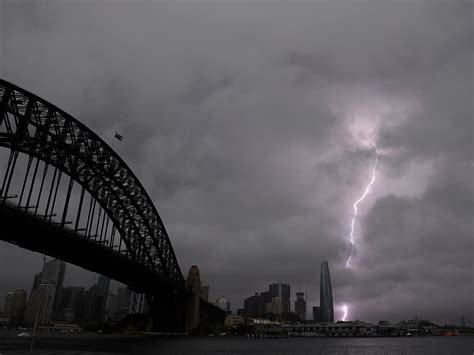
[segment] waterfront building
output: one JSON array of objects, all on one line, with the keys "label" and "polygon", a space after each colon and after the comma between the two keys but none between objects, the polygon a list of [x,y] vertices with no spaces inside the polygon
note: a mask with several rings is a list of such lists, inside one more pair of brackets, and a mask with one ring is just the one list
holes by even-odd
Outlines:
[{"label": "waterfront building", "polygon": [[306,320],[306,301],[304,297],[304,292],[299,291],[301,292],[296,292],[295,311],[295,313],[300,319],[302,321]]},{"label": "waterfront building", "polygon": [[377,327],[371,324],[359,321],[352,321],[350,322],[327,323],[299,324],[293,324],[283,325],[283,327],[287,332],[288,336],[299,337],[360,337],[375,336],[377,332]]},{"label": "waterfront building", "polygon": [[236,327],[236,326],[245,324],[245,320],[242,316],[236,315],[230,315],[230,314],[226,316],[225,320],[224,325],[228,327]]},{"label": "waterfront building", "polygon": [[328,262],[324,261],[321,265],[320,284],[320,299],[321,315],[322,321],[330,323],[334,322],[334,314],[333,301],[331,281],[330,276]]}]

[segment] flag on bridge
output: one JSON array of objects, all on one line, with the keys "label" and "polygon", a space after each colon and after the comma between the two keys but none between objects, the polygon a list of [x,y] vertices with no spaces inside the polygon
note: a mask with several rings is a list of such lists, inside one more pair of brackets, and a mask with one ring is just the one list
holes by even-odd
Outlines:
[{"label": "flag on bridge", "polygon": [[115,133],[115,138],[120,141],[124,140],[123,139],[123,136],[120,134],[116,132]]}]

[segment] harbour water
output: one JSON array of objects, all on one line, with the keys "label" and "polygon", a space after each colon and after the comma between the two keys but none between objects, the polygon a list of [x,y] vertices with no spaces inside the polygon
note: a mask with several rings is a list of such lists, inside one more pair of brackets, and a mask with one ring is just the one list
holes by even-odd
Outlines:
[{"label": "harbour water", "polygon": [[19,354],[137,354],[143,355],[150,354],[278,354],[291,355],[295,354],[372,355],[389,355],[393,354],[416,355],[424,354],[435,355],[449,355],[474,354],[474,336],[439,337],[364,338],[273,338],[259,339],[251,338],[203,337],[153,338],[149,337],[125,335],[106,335],[78,333],[74,334],[40,334],[35,343],[35,352],[28,352],[29,339],[18,337],[13,332],[0,333],[0,355]]}]

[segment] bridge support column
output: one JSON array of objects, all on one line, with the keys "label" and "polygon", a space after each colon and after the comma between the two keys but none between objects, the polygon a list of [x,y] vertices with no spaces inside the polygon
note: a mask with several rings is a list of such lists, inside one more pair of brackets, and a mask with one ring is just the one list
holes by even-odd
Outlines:
[{"label": "bridge support column", "polygon": [[165,292],[155,295],[146,294],[147,303],[149,308],[152,325],[152,330],[157,332],[176,333],[183,333],[185,330],[186,296],[179,291],[172,292]]}]

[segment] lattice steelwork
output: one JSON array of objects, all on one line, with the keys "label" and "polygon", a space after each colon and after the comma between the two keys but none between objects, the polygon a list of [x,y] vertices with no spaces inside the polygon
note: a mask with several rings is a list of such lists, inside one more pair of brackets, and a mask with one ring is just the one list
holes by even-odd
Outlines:
[{"label": "lattice steelwork", "polygon": [[[134,174],[118,155],[97,135],[73,117],[46,101],[8,82],[0,80],[0,146],[10,148],[4,171],[0,173],[0,204],[19,209],[25,213],[55,224],[119,255],[143,266],[178,284],[183,284],[183,278],[166,230],[150,198]],[[21,179],[12,177],[22,171]],[[80,189],[75,196],[73,188]],[[60,186],[66,185],[62,194]],[[24,164],[20,163],[23,156]]]}]

